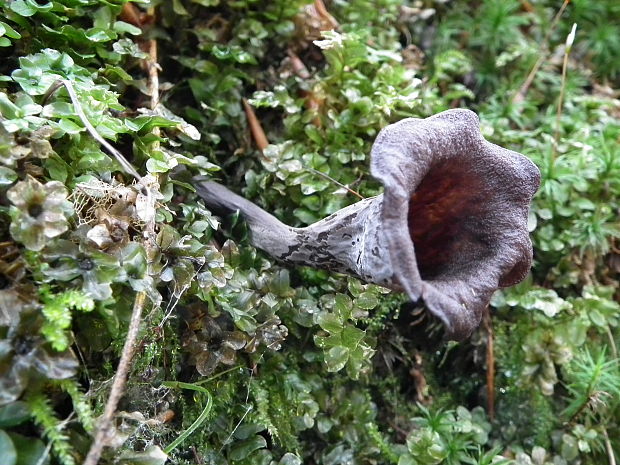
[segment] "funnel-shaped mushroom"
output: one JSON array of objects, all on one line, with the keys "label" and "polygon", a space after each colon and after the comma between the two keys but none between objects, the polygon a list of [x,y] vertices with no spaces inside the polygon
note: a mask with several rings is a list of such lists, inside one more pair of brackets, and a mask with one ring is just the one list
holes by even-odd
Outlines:
[{"label": "funnel-shaped mushroom", "polygon": [[528,210],[532,197],[539,185],[539,172],[535,165],[522,155],[488,142],[480,134],[478,117],[470,110],[447,111],[425,119],[407,119],[383,128],[372,147],[371,174],[385,186],[385,194],[363,200],[305,228],[288,227],[260,208],[218,184],[197,177],[197,191],[211,208],[240,211],[248,223],[252,244],[286,263],[300,264],[351,274],[363,280],[406,292],[413,301],[422,298],[430,310],[444,322],[450,338],[463,340],[477,327],[484,309],[496,289],[516,284],[524,278],[531,266],[532,248],[527,229]]}]

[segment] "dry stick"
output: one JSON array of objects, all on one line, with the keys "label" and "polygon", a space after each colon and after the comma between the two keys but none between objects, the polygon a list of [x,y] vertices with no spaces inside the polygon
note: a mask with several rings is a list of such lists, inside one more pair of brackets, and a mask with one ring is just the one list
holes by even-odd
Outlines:
[{"label": "dry stick", "polygon": [[315,0],[314,5],[315,9],[321,18],[333,29],[339,26],[338,22],[328,11],[323,1],[324,0]]},{"label": "dry stick", "polygon": [[248,123],[253,137],[258,148],[262,153],[265,148],[269,145],[269,142],[260,123],[253,110],[251,106],[246,99],[242,99],[242,101]]},{"label": "dry stick", "polygon": [[155,39],[150,39],[148,43],[149,45],[149,57],[147,65],[148,67],[149,78],[150,106],[151,110],[154,110],[158,104],[159,100],[159,79],[158,74],[159,66],[157,62],[157,43]]},{"label": "dry stick", "polygon": [[537,73],[548,54],[548,50],[547,49],[551,34],[555,31],[560,19],[570,0],[565,0],[556,14],[541,44],[541,48],[542,52],[519,90],[513,97],[512,102],[517,103],[523,101],[527,92],[533,81]]},{"label": "dry stick", "polygon": [[610,440],[608,434],[607,430],[603,427],[603,434],[605,439],[604,440],[609,461],[609,465],[616,465],[616,463],[615,454]]},{"label": "dry stick", "polygon": [[[112,424],[119,402],[122,397],[131,367],[131,362],[135,353],[140,325],[142,318],[142,313],[147,300],[147,292],[141,291],[136,294],[129,326],[118,367],[106,405],[92,444],[83,465],[97,465],[111,432]],[[149,85],[151,96],[151,105],[156,105],[159,100],[157,67],[157,50],[155,40],[150,40],[149,45],[149,61],[148,65],[149,75]],[[154,247],[155,223],[154,215],[145,225],[144,236],[144,243],[147,255],[147,274],[152,274],[152,251]],[[153,207],[154,199],[149,188],[145,185],[148,195],[147,202]],[[103,138],[91,127],[94,133],[93,137],[105,146]],[[137,179],[142,179],[138,174]]]},{"label": "dry stick", "polygon": [[563,105],[566,83],[566,78],[568,62],[568,58],[574,41],[576,30],[576,22],[573,26],[571,31],[567,37],[563,62],[562,71],[561,85],[557,108],[556,123],[554,138],[554,143],[552,149],[552,160],[554,160],[556,156],[560,135],[560,127],[562,115]]},{"label": "dry stick", "polygon": [[491,421],[493,421],[495,416],[495,388],[494,383],[495,371],[494,348],[494,336],[489,308],[487,305],[484,315],[484,324],[487,334],[487,346],[486,357],[487,367],[486,374],[487,406],[488,414]]},{"label": "dry stick", "polygon": [[99,422],[95,436],[83,465],[96,465],[100,458],[101,454],[111,432],[113,418],[120,400],[123,394],[126,380],[130,370],[130,364],[136,348],[136,342],[140,325],[142,312],[146,302],[147,297],[145,292],[138,292],[136,296],[130,322],[126,339],[122,351],[121,357],[108,399],[105,408],[103,416]]},{"label": "dry stick", "polygon": [[70,80],[62,80],[62,84],[64,85],[68,92],[76,113],[91,136],[111,154],[116,158],[126,172],[131,175],[139,181],[143,179],[139,174],[122,154],[104,139],[96,130],[88,120],[82,108],[72,83]]}]

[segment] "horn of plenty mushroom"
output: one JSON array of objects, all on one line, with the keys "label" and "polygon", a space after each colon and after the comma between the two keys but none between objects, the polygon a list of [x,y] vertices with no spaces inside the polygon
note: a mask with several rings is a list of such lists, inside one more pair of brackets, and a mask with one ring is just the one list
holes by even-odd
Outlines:
[{"label": "horn of plenty mushroom", "polygon": [[252,244],[285,263],[305,265],[350,274],[362,280],[407,293],[412,300],[423,299],[430,311],[442,320],[450,338],[459,340],[469,336],[478,325],[494,290],[521,282],[529,271],[532,259],[532,247],[527,228],[528,211],[531,200],[539,185],[540,173],[534,164],[524,156],[486,141],[480,132],[478,116],[469,110],[454,109],[423,119],[408,118],[384,128],[374,142],[371,153],[371,174],[385,186],[384,194],[357,202],[307,227],[297,228],[287,226],[259,207],[218,184],[198,176],[195,188],[210,208],[240,212],[247,222]]}]

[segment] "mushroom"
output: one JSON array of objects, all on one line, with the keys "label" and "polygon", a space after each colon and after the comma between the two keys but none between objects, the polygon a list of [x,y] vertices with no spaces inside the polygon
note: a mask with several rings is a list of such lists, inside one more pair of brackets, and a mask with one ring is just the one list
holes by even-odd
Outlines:
[{"label": "mushroom", "polygon": [[371,174],[385,186],[384,194],[362,200],[304,228],[289,227],[267,212],[221,185],[201,177],[195,178],[197,191],[209,207],[218,210],[239,211],[249,226],[251,244],[286,263],[304,265],[353,275],[365,281],[406,293],[414,301],[422,298],[429,310],[444,323],[449,338],[459,340],[467,338],[479,324],[484,310],[495,290],[516,284],[526,277],[532,262],[532,247],[527,228],[528,211],[531,200],[539,185],[540,173],[536,166],[523,155],[486,141],[480,133],[478,115],[466,109],[453,109],[424,119],[408,118],[383,128],[374,142],[371,153]]}]

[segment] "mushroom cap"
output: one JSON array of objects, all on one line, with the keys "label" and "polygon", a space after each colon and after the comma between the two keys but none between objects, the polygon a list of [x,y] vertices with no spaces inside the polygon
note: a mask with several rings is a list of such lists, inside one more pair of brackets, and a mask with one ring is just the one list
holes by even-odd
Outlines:
[{"label": "mushroom cap", "polygon": [[372,148],[371,172],[385,187],[382,211],[383,226],[395,279],[413,300],[423,299],[430,311],[442,320],[450,338],[460,340],[468,337],[479,324],[484,310],[495,290],[515,284],[524,279],[530,269],[532,258],[532,247],[527,227],[529,205],[540,183],[540,171],[525,155],[488,143],[481,134],[477,115],[470,110],[456,109],[443,112],[425,119],[408,118],[388,126],[381,131]]}]

